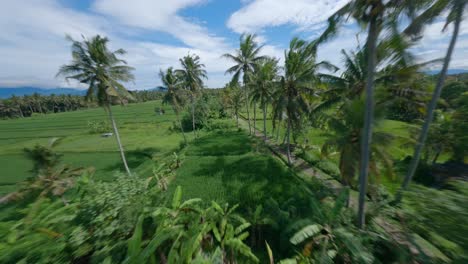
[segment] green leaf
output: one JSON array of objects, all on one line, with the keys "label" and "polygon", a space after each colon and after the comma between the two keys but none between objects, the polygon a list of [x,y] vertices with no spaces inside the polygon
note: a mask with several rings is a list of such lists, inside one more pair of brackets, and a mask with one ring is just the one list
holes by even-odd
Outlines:
[{"label": "green leaf", "polygon": [[294,234],[294,235],[290,240],[291,243],[295,245],[299,244],[308,239],[314,236],[319,233],[322,229],[322,226],[317,224],[312,224],[314,225],[309,225],[303,228],[299,231]]},{"label": "green leaf", "polygon": [[132,259],[136,257],[140,250],[141,246],[142,237],[143,229],[143,223],[144,217],[140,216],[136,225],[135,230],[131,238],[129,239],[128,244],[128,251],[127,255]]},{"label": "green leaf", "polygon": [[296,264],[298,263],[296,259],[291,258],[289,259],[285,259],[280,261],[279,264]]},{"label": "green leaf", "polygon": [[138,258],[138,262],[135,263],[145,263],[146,261],[150,256],[150,255],[154,254],[155,250],[163,243],[168,240],[172,237],[176,235],[179,231],[178,229],[172,229],[167,231],[160,234],[156,234],[139,256]]},{"label": "green leaf", "polygon": [[177,186],[177,187],[174,194],[172,202],[172,208],[174,209],[179,208],[180,204],[181,204],[182,194],[182,190],[181,186]]},{"label": "green leaf", "polygon": [[198,198],[194,198],[183,202],[180,206],[180,208],[185,208],[192,207],[194,205],[202,202],[202,199]]},{"label": "green leaf", "polygon": [[233,238],[235,239],[230,239],[225,242],[225,245],[229,247],[235,251],[248,258],[256,263],[260,262],[259,261],[257,257],[252,253],[250,248],[246,245],[239,239]]},{"label": "green leaf", "polygon": [[252,225],[249,223],[246,223],[242,224],[236,228],[234,233],[236,234],[234,235],[237,235],[244,231],[246,229],[250,227]]},{"label": "green leaf", "polygon": [[274,264],[274,260],[273,253],[268,243],[266,242],[268,241],[265,241],[266,247],[270,262],[270,264]]}]

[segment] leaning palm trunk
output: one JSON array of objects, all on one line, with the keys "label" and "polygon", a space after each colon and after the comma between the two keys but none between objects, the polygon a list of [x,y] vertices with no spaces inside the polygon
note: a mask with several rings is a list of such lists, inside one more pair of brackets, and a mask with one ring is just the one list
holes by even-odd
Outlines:
[{"label": "leaning palm trunk", "polygon": [[266,123],[266,117],[267,109],[267,105],[265,102],[263,105],[263,128],[264,136],[264,140],[265,142],[267,138]]},{"label": "leaning palm trunk", "polygon": [[287,155],[288,165],[291,166],[291,162],[290,145],[290,129],[291,127],[290,120],[288,117],[287,124],[287,131],[286,135],[287,141]]},{"label": "leaning palm trunk", "polygon": [[124,164],[125,169],[128,175],[131,176],[131,173],[126,160],[123,147],[121,142],[120,137],[116,123],[112,113],[111,107],[109,106],[108,105],[105,109],[108,111],[110,120],[111,120],[112,125],[117,142],[119,149],[122,161]]},{"label": "leaning palm trunk", "polygon": [[426,140],[428,135],[430,125],[433,119],[435,109],[441,93],[446,77],[451,58],[457,39],[459,32],[461,22],[462,18],[463,7],[459,7],[457,11],[452,38],[450,43],[438,81],[431,100],[427,108],[427,112],[423,126],[417,142],[413,156],[407,173],[402,184],[401,188],[397,194],[396,201],[400,202],[404,191],[406,190],[413,177],[419,163],[421,154]]},{"label": "leaning palm trunk", "polygon": [[376,19],[374,15],[371,19],[369,26],[369,32],[367,41],[368,53],[368,61],[366,91],[366,98],[365,105],[366,109],[365,113],[364,126],[362,133],[361,144],[361,158],[359,176],[359,194],[358,217],[358,224],[359,228],[363,228],[365,223],[365,202],[369,168],[370,153],[370,149],[372,137],[372,125],[374,116],[374,104],[373,100],[374,80],[376,60],[376,44],[378,36],[378,27]]}]

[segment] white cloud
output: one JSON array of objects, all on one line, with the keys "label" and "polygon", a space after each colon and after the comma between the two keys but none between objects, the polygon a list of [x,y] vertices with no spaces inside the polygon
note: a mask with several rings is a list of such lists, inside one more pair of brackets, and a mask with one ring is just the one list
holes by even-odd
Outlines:
[{"label": "white cloud", "polygon": [[270,0],[255,0],[250,2],[239,10],[232,14],[227,23],[228,27],[237,33],[254,32],[258,32],[267,27],[278,26],[288,24],[292,24],[303,30],[307,29],[314,30],[332,14],[347,3],[347,0],[290,0],[286,1]]},{"label": "white cloud", "polygon": [[[70,61],[70,43],[65,40],[65,34],[69,34],[78,40],[82,35],[89,36],[101,34],[109,37],[111,49],[124,48],[128,53],[125,57],[130,66],[136,67],[135,74],[136,78],[135,83],[128,84],[129,89],[145,89],[161,84],[157,77],[158,69],[170,66],[179,67],[178,59],[189,52],[199,54],[206,65],[210,79],[206,82],[209,87],[220,86],[229,78],[218,73],[224,72],[223,65],[227,62],[219,57],[225,52],[229,52],[230,48],[222,39],[210,35],[207,30],[197,25],[188,23],[181,17],[167,20],[171,23],[181,22],[177,25],[168,25],[169,30],[173,27],[174,31],[183,32],[181,41],[188,45],[184,47],[165,45],[159,43],[138,41],[132,38],[136,34],[147,34],[132,27],[146,28],[145,24],[137,25],[118,26],[108,17],[94,13],[82,12],[67,8],[59,4],[57,0],[13,0],[2,3],[0,11],[0,27],[3,31],[0,35],[0,54],[2,61],[0,68],[0,86],[4,86],[77,87],[77,83],[67,83],[61,78],[54,78],[60,66]],[[185,5],[176,5],[171,8],[167,7],[167,17],[174,17],[174,10],[178,10]],[[178,1],[186,3],[200,3],[203,1]],[[147,30],[152,34],[156,29],[148,26]],[[135,4],[128,2],[126,6],[129,10]],[[130,28],[132,35],[127,34]],[[167,2],[164,6],[171,6]]]},{"label": "white cloud", "polygon": [[[3,61],[0,65],[0,86],[38,86],[43,87],[72,86],[77,87],[75,83],[68,84],[61,78],[55,78],[58,68],[62,65],[70,61],[70,43],[65,40],[65,34],[69,34],[78,39],[81,34],[88,36],[101,34],[109,37],[111,49],[123,48],[129,52],[124,58],[135,68],[136,82],[128,85],[130,89],[146,89],[161,84],[156,75],[159,69],[171,66],[179,67],[178,59],[190,53],[197,53],[207,68],[209,79],[206,84],[210,87],[220,87],[231,78],[223,73],[232,63],[220,57],[224,53],[233,51],[238,44],[238,38],[226,39],[211,34],[208,28],[192,21],[198,18],[187,18],[180,15],[181,10],[198,5],[203,5],[207,0],[142,1],[94,0],[91,10],[80,11],[65,7],[61,0],[3,0],[0,12],[0,57]],[[285,24],[294,25],[301,35],[313,38],[319,33],[325,19],[345,1],[335,0],[326,1],[298,0],[294,1],[246,0],[242,8],[231,15],[227,25],[239,33],[247,30],[260,32],[259,40],[264,45],[263,54],[280,58],[283,62],[284,50],[290,43],[281,43],[269,44],[267,40],[275,36],[268,34],[267,28]],[[447,48],[452,28],[441,34],[442,22],[437,22],[427,28],[424,39],[413,50],[423,60],[443,57]],[[320,60],[328,60],[337,65],[341,64],[341,49],[351,50],[356,47],[356,34],[360,30],[345,27],[335,39],[319,47],[318,55]],[[461,32],[450,68],[468,68],[467,58],[468,50],[468,20],[461,26]],[[156,35],[161,32],[169,33],[183,43],[179,45],[171,45],[148,40],[145,34]],[[365,33],[361,33],[361,43],[364,43]]]},{"label": "white cloud", "polygon": [[200,25],[188,22],[188,20],[178,15],[177,12],[185,8],[195,5],[202,4],[206,0],[174,0],[170,1],[164,0],[132,0],[130,4],[125,4],[120,0],[96,0],[93,6],[96,11],[114,18],[119,22],[125,25],[151,30],[156,30],[168,33],[181,40],[187,45],[191,47],[201,47],[209,49],[225,46],[224,39],[209,34],[207,30]]},{"label": "white cloud", "polygon": [[18,1],[3,2],[0,11],[0,27],[3,31],[0,35],[0,54],[2,61],[0,68],[0,85],[6,86],[35,85],[49,87],[69,85],[54,78],[59,66],[69,60],[69,45],[64,38],[66,33],[78,38],[82,34],[90,35],[104,32],[106,24],[102,19],[75,12],[69,9],[59,8],[55,1],[50,0],[36,1],[38,0]]},{"label": "white cloud", "polygon": [[[445,31],[442,31],[446,21],[439,20],[426,27],[423,33],[423,37],[417,45],[413,49],[414,52],[418,61],[427,61],[435,59],[439,59],[445,57],[453,31],[453,25],[448,26]],[[468,64],[466,54],[468,54],[468,21],[464,20],[460,27],[460,31],[450,64],[449,68],[455,68],[468,69]],[[435,69],[440,69],[441,65],[440,64],[432,67]]]}]

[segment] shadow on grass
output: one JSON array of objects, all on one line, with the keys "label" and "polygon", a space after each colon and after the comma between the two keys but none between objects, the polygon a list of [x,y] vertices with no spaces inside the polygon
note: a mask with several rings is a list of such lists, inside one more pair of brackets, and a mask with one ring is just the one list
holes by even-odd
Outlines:
[{"label": "shadow on grass", "polygon": [[171,187],[174,188],[179,185],[183,188],[185,198],[191,198],[200,197],[207,201],[214,200],[221,202],[227,202],[231,204],[240,204],[240,208],[254,208],[258,205],[263,204],[271,198],[275,200],[281,204],[292,198],[304,197],[305,194],[298,181],[287,168],[283,166],[280,162],[269,156],[256,154],[248,154],[240,156],[221,156],[199,157],[191,159],[185,161]]},{"label": "shadow on grass", "polygon": [[204,137],[197,140],[191,145],[186,154],[188,155],[207,156],[235,155],[244,154],[252,150],[249,138],[246,134],[242,132],[232,131],[221,133],[214,133]]},{"label": "shadow on grass", "polygon": [[[127,163],[130,168],[131,169],[135,169],[146,161],[152,159],[154,153],[155,153],[161,150],[154,148],[146,148],[142,149],[138,149],[124,152],[127,160]],[[125,169],[122,161],[119,158],[119,161],[111,165],[104,168],[103,170],[110,172],[117,170],[125,171]]]}]

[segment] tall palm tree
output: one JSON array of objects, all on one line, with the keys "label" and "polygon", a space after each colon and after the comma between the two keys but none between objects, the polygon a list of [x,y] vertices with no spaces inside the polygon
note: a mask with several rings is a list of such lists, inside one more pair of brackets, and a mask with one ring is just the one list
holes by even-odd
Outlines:
[{"label": "tall palm tree", "polygon": [[263,46],[259,46],[259,45],[255,40],[256,35],[250,34],[245,35],[241,35],[240,40],[240,44],[239,49],[236,50],[234,54],[224,54],[223,57],[226,58],[235,63],[236,64],[229,69],[225,72],[233,75],[231,83],[238,83],[241,74],[242,74],[244,87],[246,108],[247,114],[247,118],[249,129],[249,134],[253,133],[252,132],[250,118],[249,103],[247,87],[249,80],[249,73],[252,73],[256,64],[267,57],[258,55],[259,54]]},{"label": "tall palm tree", "polygon": [[226,106],[231,109],[232,113],[236,119],[236,123],[238,129],[239,127],[239,113],[241,109],[244,102],[244,94],[243,92],[238,85],[231,83],[230,83],[226,89],[227,93],[225,98],[226,102]]},{"label": "tall palm tree", "polygon": [[[343,185],[348,186],[353,186],[354,177],[358,170],[360,158],[360,135],[363,127],[364,115],[364,101],[360,98],[352,100],[346,100],[343,106],[338,113],[328,116],[326,124],[331,131],[322,147],[322,154],[328,155],[331,149],[337,150],[339,154],[339,168]],[[373,131],[374,143],[371,148],[373,158],[370,163],[370,169],[374,175],[379,176],[377,160],[381,161],[387,171],[388,175],[392,175],[392,163],[390,155],[386,151],[386,147],[388,147],[393,137],[389,134],[381,131]],[[373,126],[377,126],[383,118],[383,111],[377,111]]]},{"label": "tall palm tree", "polygon": [[358,227],[363,228],[365,223],[365,217],[364,210],[369,168],[370,152],[372,136],[372,127],[374,112],[374,85],[375,73],[377,62],[377,44],[380,34],[384,28],[394,27],[403,14],[410,16],[414,16],[416,10],[429,1],[427,0],[416,0],[412,1],[392,0],[385,1],[381,0],[352,0],[340,9],[328,19],[328,26],[324,33],[317,39],[317,43],[322,43],[337,33],[339,26],[350,17],[354,18],[359,23],[367,27],[368,31],[366,43],[367,53],[367,61],[365,93],[366,97],[366,107],[364,125],[362,132],[361,147],[361,157],[359,177],[360,181],[359,190]]},{"label": "tall palm tree", "polygon": [[274,86],[277,79],[279,73],[278,60],[274,58],[267,58],[262,61],[255,67],[255,71],[250,75],[251,82],[249,83],[251,92],[251,96],[253,101],[259,101],[263,112],[263,125],[264,139],[266,142],[267,134],[266,128],[267,108],[268,104],[272,98]]},{"label": "tall palm tree", "polygon": [[409,35],[416,35],[420,33],[424,25],[432,21],[443,12],[448,10],[449,12],[444,29],[445,30],[449,24],[454,23],[452,36],[444,61],[432,98],[428,105],[425,120],[415,148],[413,156],[407,173],[402,184],[401,189],[397,194],[396,201],[399,202],[402,197],[402,192],[406,190],[413,177],[419,163],[421,154],[429,132],[429,127],[434,117],[434,111],[437,105],[447,74],[447,72],[460,29],[460,26],[463,19],[463,14],[468,4],[467,0],[438,0],[424,12],[411,24],[407,28],[404,32]]},{"label": "tall palm tree", "polygon": [[98,35],[90,39],[84,38],[82,42],[74,40],[70,37],[66,37],[72,42],[72,60],[70,64],[62,66],[59,70],[57,76],[65,76],[66,80],[73,79],[88,86],[86,97],[89,100],[96,100],[99,106],[103,107],[108,114],[111,121],[125,169],[129,175],[132,175],[128,166],[118,130],[111,108],[111,102],[115,100],[122,102],[123,99],[132,97],[120,82],[129,82],[135,78],[131,72],[133,68],[126,65],[126,62],[118,57],[125,54],[125,50],[121,49],[113,51],[109,50],[108,46],[109,40],[105,37]]},{"label": "tall palm tree", "polygon": [[289,50],[285,51],[285,55],[284,76],[281,76],[279,87],[274,96],[275,100],[274,104],[276,109],[273,112],[286,114],[287,129],[286,133],[287,147],[287,156],[289,165],[291,165],[290,140],[291,128],[300,126],[301,119],[310,109],[310,100],[314,93],[314,85],[318,83],[317,70],[322,67],[331,68],[330,64],[326,62],[316,63],[316,45],[297,38],[291,39]]},{"label": "tall palm tree", "polygon": [[207,79],[207,73],[205,69],[204,70],[205,65],[200,62],[200,57],[194,54],[192,55],[188,55],[179,60],[183,69],[176,70],[176,74],[180,75],[181,80],[185,88],[189,91],[190,95],[191,105],[193,133],[197,137],[195,122],[195,101],[198,94],[203,87],[203,79]]},{"label": "tall palm tree", "polygon": [[174,111],[176,115],[177,121],[181,129],[185,144],[187,143],[187,141],[182,124],[180,117],[180,112],[181,108],[185,103],[185,99],[182,93],[180,78],[175,73],[172,66],[165,71],[160,70],[159,75],[163,84],[167,89],[167,91],[163,98],[163,103],[167,103],[171,104]]}]

